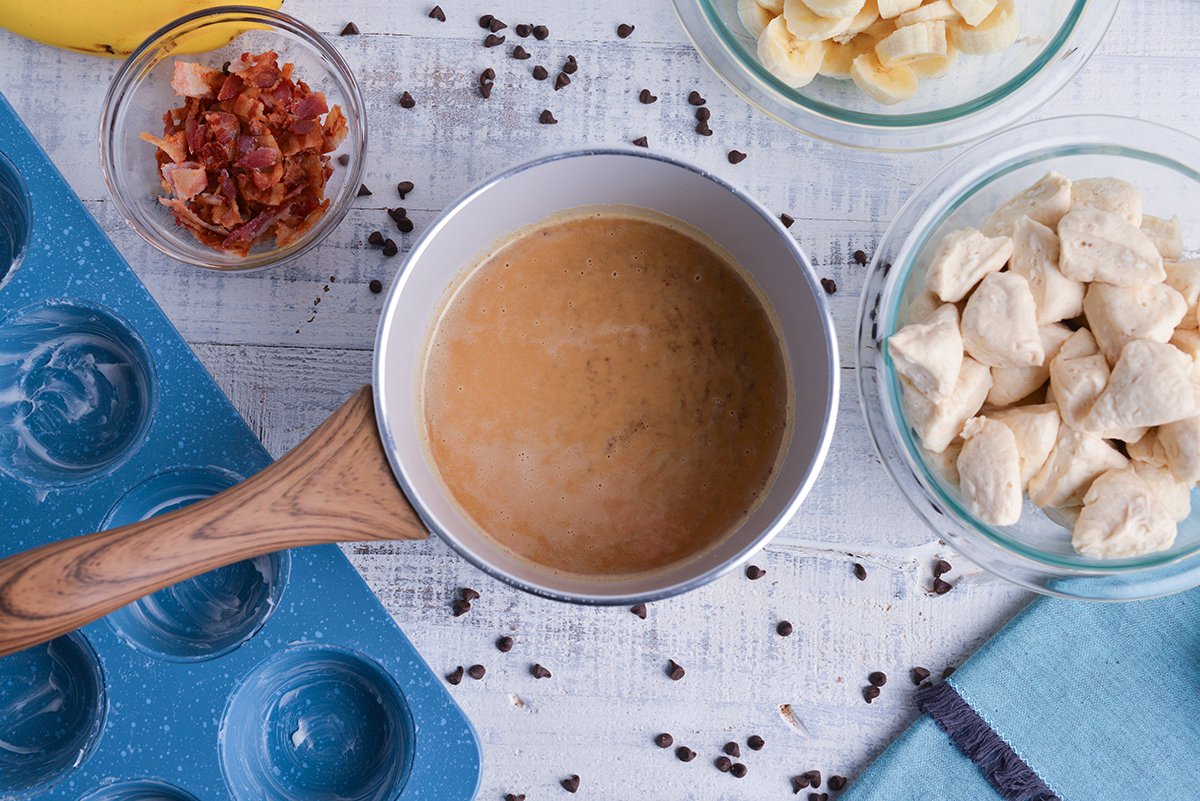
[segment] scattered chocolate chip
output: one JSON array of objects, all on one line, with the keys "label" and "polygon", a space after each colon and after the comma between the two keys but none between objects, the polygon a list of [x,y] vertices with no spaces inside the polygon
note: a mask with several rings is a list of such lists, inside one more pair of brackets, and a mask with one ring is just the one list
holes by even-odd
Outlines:
[{"label": "scattered chocolate chip", "polygon": [[401,199],[404,199],[408,193],[413,191],[415,187],[413,182],[409,181],[404,181],[397,184],[397,190]]},{"label": "scattered chocolate chip", "polygon": [[230,61],[225,61],[222,66],[221,70],[224,75],[228,76],[230,74],[229,69],[232,62]]},{"label": "scattered chocolate chip", "polygon": [[428,15],[431,18],[443,22],[447,20],[444,12],[439,5],[435,5]]},{"label": "scattered chocolate chip", "polygon": [[470,601],[478,600],[481,596],[478,592],[470,588],[463,588],[461,592],[463,599]]},{"label": "scattered chocolate chip", "polygon": [[505,795],[505,801],[525,801],[525,794],[519,794],[509,793]]},{"label": "scattered chocolate chip", "polygon": [[469,601],[459,599],[453,602],[453,613],[455,617],[461,616],[472,609]]},{"label": "scattered chocolate chip", "polygon": [[488,67],[479,75],[479,83],[482,84],[489,82],[494,81],[496,74],[494,68]]},{"label": "scattered chocolate chip", "polygon": [[814,789],[820,788],[822,781],[822,776],[820,770],[813,770],[805,772],[804,776],[809,780],[810,786]]},{"label": "scattered chocolate chip", "polygon": [[675,750],[676,755],[679,760],[685,762],[690,762],[696,757],[696,753],[686,746],[681,746]]},{"label": "scattered chocolate chip", "polygon": [[635,26],[623,23],[618,25],[617,30],[617,35],[622,39],[628,38],[635,29]]},{"label": "scattered chocolate chip", "polygon": [[686,674],[686,670],[672,659],[669,662],[667,673],[670,678],[674,681],[680,681]]},{"label": "scattered chocolate chip", "polygon": [[532,74],[535,79],[540,81],[546,79],[548,76],[548,71],[542,65],[536,65],[533,69]]},{"label": "scattered chocolate chip", "polygon": [[859,563],[855,563],[853,567],[855,577],[861,581],[865,580],[867,573],[865,567]]},{"label": "scattered chocolate chip", "polygon": [[499,651],[506,653],[510,652],[514,644],[514,639],[510,636],[502,636],[497,640],[496,645]]},{"label": "scattered chocolate chip", "polygon": [[638,97],[640,102],[643,104],[651,104],[657,101],[658,97],[654,95],[647,89],[642,89],[639,93]]},{"label": "scattered chocolate chip", "polygon": [[778,634],[783,637],[788,637],[793,633],[794,629],[792,624],[788,621],[784,620],[779,622],[776,628]]},{"label": "scattered chocolate chip", "polygon": [[376,246],[381,246],[384,242],[384,237],[380,231],[374,231],[369,235],[368,240],[369,244]]},{"label": "scattered chocolate chip", "polygon": [[485,83],[479,85],[479,91],[481,96],[485,99],[489,99],[491,95],[493,88],[493,83]]},{"label": "scattered chocolate chip", "polygon": [[781,222],[785,228],[789,228],[795,223],[795,219],[789,215],[785,213],[781,213],[780,218]]},{"label": "scattered chocolate chip", "polygon": [[401,96],[399,100],[399,104],[402,108],[409,109],[413,108],[416,104],[415,100],[407,90]]},{"label": "scattered chocolate chip", "polygon": [[537,679],[550,678],[552,675],[550,671],[539,664],[535,663],[531,670],[533,676]]},{"label": "scattered chocolate chip", "polygon": [[765,575],[767,571],[755,565],[750,565],[746,568],[745,573],[746,577],[751,580],[756,580]]},{"label": "scattered chocolate chip", "polygon": [[933,574],[935,578],[939,578],[943,575],[952,571],[952,565],[944,560],[938,560],[933,567]]},{"label": "scattered chocolate chip", "polygon": [[552,125],[558,122],[549,110],[543,110],[539,116],[539,122],[542,124]]},{"label": "scattered chocolate chip", "polygon": [[370,292],[377,294],[382,293],[383,286],[381,282],[377,279],[370,280],[369,287]]},{"label": "scattered chocolate chip", "polygon": [[828,793],[817,793],[813,792],[808,794],[808,801],[828,801],[829,796]]},{"label": "scattered chocolate chip", "polygon": [[947,679],[955,672],[956,668],[955,666],[949,666],[942,671],[942,678]]},{"label": "scattered chocolate chip", "polygon": [[715,767],[722,772],[730,772],[733,763],[727,756],[719,756],[714,762]]},{"label": "scattered chocolate chip", "polygon": [[458,666],[453,672],[446,677],[447,681],[452,685],[458,685],[461,681],[464,674],[464,670],[462,666]]},{"label": "scattered chocolate chip", "polygon": [[342,154],[337,159],[338,163],[342,166],[347,166],[350,161],[350,154]]},{"label": "scattered chocolate chip", "polygon": [[483,45],[486,48],[490,48],[498,46],[504,43],[507,37],[503,36],[497,36],[494,34],[489,34],[485,39]]},{"label": "scattered chocolate chip", "polygon": [[698,91],[694,90],[689,93],[688,100],[688,104],[695,106],[701,106],[706,104],[706,100],[700,95]]},{"label": "scattered chocolate chip", "polygon": [[667,748],[673,745],[674,741],[673,737],[668,733],[661,733],[655,737],[654,742],[661,748]]},{"label": "scattered chocolate chip", "polygon": [[831,295],[835,294],[837,291],[837,287],[836,282],[828,278],[821,278],[820,282],[826,294]]},{"label": "scattered chocolate chip", "polygon": [[839,791],[845,787],[848,781],[845,777],[838,775],[832,775],[828,781],[828,786],[830,790]]},{"label": "scattered chocolate chip", "polygon": [[480,27],[485,29],[490,27],[491,23],[494,18],[494,16],[490,14],[485,14],[479,18],[478,22]]},{"label": "scattered chocolate chip", "polygon": [[703,136],[711,136],[713,133],[707,121],[700,121],[695,128],[695,132]]},{"label": "scattered chocolate chip", "polygon": [[486,668],[480,664],[476,664],[469,668],[467,672],[470,677],[476,680],[480,680],[486,675]]},{"label": "scattered chocolate chip", "polygon": [[507,25],[498,19],[493,18],[489,24],[488,29],[493,33],[495,33],[502,29],[507,28]]},{"label": "scattered chocolate chip", "polygon": [[569,76],[564,72],[560,72],[556,78],[554,90],[557,91],[571,83]]},{"label": "scattered chocolate chip", "polygon": [[411,219],[404,218],[397,221],[397,228],[403,233],[411,233],[414,229],[414,224]]},{"label": "scattered chocolate chip", "polygon": [[575,74],[578,69],[578,64],[574,55],[568,55],[567,60],[562,69],[563,72],[569,75]]},{"label": "scattered chocolate chip", "polygon": [[862,250],[856,250],[853,255],[854,260],[861,266],[865,266],[868,261],[867,254]]},{"label": "scattered chocolate chip", "polygon": [[636,139],[632,140],[632,144],[639,147],[648,148],[648,141],[647,137],[643,136]]},{"label": "scattered chocolate chip", "polygon": [[515,34],[523,38],[529,37],[532,32],[532,26],[528,24],[519,24],[514,27]]},{"label": "scattered chocolate chip", "polygon": [[696,109],[695,116],[697,120],[709,120],[711,117],[711,110],[707,107],[700,107]]},{"label": "scattered chocolate chip", "polygon": [[731,767],[730,772],[734,777],[740,779],[745,777],[748,772],[746,765],[739,763],[734,763]]},{"label": "scattered chocolate chip", "polygon": [[868,679],[869,683],[877,687],[883,687],[887,682],[887,677],[885,673],[881,671],[874,671],[868,675]]},{"label": "scattered chocolate chip", "polygon": [[747,744],[753,751],[760,751],[765,745],[765,741],[761,736],[753,735],[747,739]]},{"label": "scattered chocolate chip", "polygon": [[639,604],[633,607],[629,610],[635,615],[644,620],[647,618],[647,608],[646,604]]},{"label": "scattered chocolate chip", "polygon": [[341,30],[340,35],[343,36],[360,34],[360,30],[354,22],[350,22]]},{"label": "scattered chocolate chip", "polygon": [[533,27],[532,32],[534,38],[540,41],[544,40],[549,37],[550,33],[549,29],[543,25],[538,25]]},{"label": "scattered chocolate chip", "polygon": [[739,743],[731,741],[724,744],[723,751],[728,755],[737,758],[741,755]]},{"label": "scattered chocolate chip", "polygon": [[863,694],[864,698],[869,705],[871,702],[881,694],[879,688],[873,685],[869,685],[863,689]]},{"label": "scattered chocolate chip", "polygon": [[360,184],[360,186],[357,193],[357,197],[369,196],[373,194],[364,184]]},{"label": "scattered chocolate chip", "polygon": [[799,775],[797,776],[793,776],[791,780],[794,794],[799,794],[801,790],[809,788],[810,784],[810,781],[806,775]]},{"label": "scattered chocolate chip", "polygon": [[728,161],[732,164],[739,164],[747,158],[747,154],[737,150],[731,150],[728,154]]},{"label": "scattered chocolate chip", "polygon": [[912,682],[913,680],[914,685],[918,685],[930,676],[931,672],[927,669],[923,667],[916,667],[911,670]]},{"label": "scattered chocolate chip", "polygon": [[924,681],[918,685],[919,689],[926,689],[932,686],[932,681]]},{"label": "scattered chocolate chip", "polygon": [[531,58],[531,54],[526,51],[521,45],[517,45],[512,52],[512,58],[519,60],[526,60]]},{"label": "scattered chocolate chip", "polygon": [[[392,218],[395,223],[407,217],[407,211],[404,207],[388,208],[388,216]],[[473,598],[467,598],[467,600],[473,600]]]},{"label": "scattered chocolate chip", "polygon": [[950,591],[953,587],[953,585],[940,578],[936,578],[933,585],[933,591],[939,595],[943,595]]},{"label": "scattered chocolate chip", "polygon": [[577,775],[573,775],[568,778],[561,781],[561,785],[570,793],[575,793],[578,791],[580,784],[580,777]]},{"label": "scattered chocolate chip", "polygon": [[397,254],[398,248],[394,241],[389,238],[385,240],[382,251],[383,255],[387,257],[391,257]]}]

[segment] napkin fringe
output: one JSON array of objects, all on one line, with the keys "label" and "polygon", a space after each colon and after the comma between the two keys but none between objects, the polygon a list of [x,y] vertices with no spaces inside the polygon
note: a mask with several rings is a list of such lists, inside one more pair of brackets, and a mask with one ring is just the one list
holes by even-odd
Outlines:
[{"label": "napkin fringe", "polygon": [[914,698],[918,707],[931,716],[937,724],[951,739],[962,753],[973,761],[981,770],[988,781],[1006,801],[1059,801],[1059,799],[1033,770],[970,706],[947,681],[916,692]]}]

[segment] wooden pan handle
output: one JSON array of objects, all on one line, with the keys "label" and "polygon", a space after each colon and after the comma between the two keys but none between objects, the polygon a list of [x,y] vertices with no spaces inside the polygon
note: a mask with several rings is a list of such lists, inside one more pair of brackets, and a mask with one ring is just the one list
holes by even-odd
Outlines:
[{"label": "wooden pan handle", "polygon": [[0,656],[12,653],[70,632],[148,594],[178,582],[245,559],[293,547],[345,541],[420,539],[429,535],[397,483],[380,440],[370,385],[362,388],[297,447],[269,467],[229,489],[182,509],[127,526],[50,543],[0,560]]}]

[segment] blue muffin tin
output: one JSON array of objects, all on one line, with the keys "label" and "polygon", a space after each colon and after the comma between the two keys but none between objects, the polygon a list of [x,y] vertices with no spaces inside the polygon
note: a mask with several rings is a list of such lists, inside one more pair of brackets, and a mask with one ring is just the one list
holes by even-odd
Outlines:
[{"label": "blue muffin tin", "polygon": [[[28,797],[98,801],[371,801],[474,799],[480,781],[480,745],[468,720],[337,547],[321,545],[248,560],[170,587],[50,643],[0,659],[0,800]],[[157,515],[218,492],[268,465],[270,458],[0,94],[0,531],[0,555]]]}]

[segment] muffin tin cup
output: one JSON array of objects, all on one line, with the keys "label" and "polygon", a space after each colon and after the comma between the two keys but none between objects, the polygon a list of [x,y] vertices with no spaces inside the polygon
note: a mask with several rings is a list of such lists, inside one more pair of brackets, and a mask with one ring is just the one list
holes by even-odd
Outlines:
[{"label": "muffin tin cup", "polygon": [[28,249],[30,237],[32,210],[29,192],[24,180],[10,160],[0,151],[0,289],[20,265]]}]

